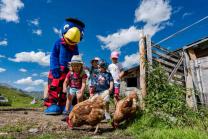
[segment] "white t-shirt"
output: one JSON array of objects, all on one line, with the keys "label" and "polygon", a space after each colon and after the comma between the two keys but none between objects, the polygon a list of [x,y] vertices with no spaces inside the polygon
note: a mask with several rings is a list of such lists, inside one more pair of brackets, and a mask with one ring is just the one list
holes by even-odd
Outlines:
[{"label": "white t-shirt", "polygon": [[111,73],[114,80],[114,83],[120,83],[120,80],[119,75],[123,69],[122,65],[120,63],[116,63],[116,64],[113,63],[109,65],[108,68],[109,72]]}]

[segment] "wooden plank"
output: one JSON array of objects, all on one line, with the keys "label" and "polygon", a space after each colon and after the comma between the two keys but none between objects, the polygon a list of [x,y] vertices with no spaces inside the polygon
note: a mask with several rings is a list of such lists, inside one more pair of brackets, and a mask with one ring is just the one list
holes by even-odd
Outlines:
[{"label": "wooden plank", "polygon": [[194,48],[190,48],[188,49],[188,53],[189,55],[191,60],[196,60],[197,58],[195,53],[193,49]]},{"label": "wooden plank", "polygon": [[152,41],[152,46],[161,50],[162,51],[167,52],[165,53],[170,53],[170,51],[169,50],[158,45],[155,45]]},{"label": "wooden plank", "polygon": [[[186,73],[185,77],[186,75],[185,79],[186,79],[185,85],[186,83],[186,102],[188,106],[189,107],[196,110],[197,109],[197,105],[196,100],[194,93],[194,87],[192,73],[190,65],[190,61],[188,56],[189,50],[188,53],[185,51],[184,50],[185,60],[185,66],[186,64],[185,68],[186,67],[184,71]],[[192,53],[191,55],[194,53],[190,52]],[[194,58],[191,56],[190,56],[190,57]]]},{"label": "wooden plank", "polygon": [[174,56],[175,58],[179,58],[179,55],[177,55],[165,48],[158,45],[154,45],[154,43],[152,43],[152,47],[153,45],[155,49],[156,48],[160,50],[161,51],[162,51],[171,56]]},{"label": "wooden plank", "polygon": [[[172,72],[172,69],[171,69],[167,67],[163,67],[165,71],[166,71],[170,73]],[[181,72],[177,71],[176,74],[177,75],[183,76],[185,75]]]},{"label": "wooden plank", "polygon": [[178,59],[173,58],[170,56],[166,54],[161,53],[155,50],[152,50],[152,54],[153,53],[159,56],[167,59],[172,61],[176,63],[178,62]]},{"label": "wooden plank", "polygon": [[170,82],[175,82],[175,83],[180,85],[183,86],[184,86],[184,82],[175,80],[171,80]]},{"label": "wooden plank", "polygon": [[180,59],[176,65],[176,66],[173,70],[168,78],[168,82],[169,81],[171,80],[173,76],[179,68],[180,64],[181,65],[183,61],[183,54]]},{"label": "wooden plank", "polygon": [[[153,60],[165,65],[175,68],[176,64],[171,63],[162,59],[154,58],[153,59]],[[180,67],[179,68],[180,70],[184,70]]]}]

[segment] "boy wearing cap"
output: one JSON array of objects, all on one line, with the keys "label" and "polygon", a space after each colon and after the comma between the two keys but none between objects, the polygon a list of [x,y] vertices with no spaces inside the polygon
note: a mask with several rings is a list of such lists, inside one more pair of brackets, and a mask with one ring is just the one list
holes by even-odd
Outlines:
[{"label": "boy wearing cap", "polygon": [[112,92],[113,88],[113,79],[111,73],[107,72],[108,65],[107,64],[105,61],[100,61],[98,66],[99,68],[99,72],[96,78],[95,87],[95,95],[98,95],[105,96],[104,100],[105,102],[105,118],[106,120],[110,120],[111,118],[109,113],[109,109],[110,93]]},{"label": "boy wearing cap", "polygon": [[63,84],[63,92],[66,93],[67,93],[67,100],[65,109],[67,113],[68,111],[69,113],[69,109],[71,106],[71,104],[73,97],[77,96],[77,101],[78,103],[82,101],[85,87],[86,86],[86,82],[87,76],[84,70],[83,69],[83,63],[81,57],[78,55],[74,55],[72,58],[71,62],[69,62],[71,69],[67,74],[66,78]]},{"label": "boy wearing cap", "polygon": [[123,68],[121,64],[118,62],[119,54],[117,51],[113,51],[111,54],[111,58],[112,62],[109,66],[108,69],[109,71],[112,75],[114,82],[114,98],[115,106],[119,100],[120,86],[121,79],[124,74]]}]

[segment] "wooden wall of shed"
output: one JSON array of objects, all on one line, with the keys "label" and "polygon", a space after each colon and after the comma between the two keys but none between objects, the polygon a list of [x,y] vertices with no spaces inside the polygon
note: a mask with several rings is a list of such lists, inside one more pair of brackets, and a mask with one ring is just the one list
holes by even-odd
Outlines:
[{"label": "wooden wall of shed", "polygon": [[138,68],[136,68],[125,71],[125,73],[122,79],[122,81],[125,81],[126,83],[126,87],[127,85],[127,80],[130,78],[137,78],[137,87],[139,90],[140,86],[140,81],[139,83],[140,79],[139,74],[140,76],[139,72],[140,74],[139,70],[139,66]]}]

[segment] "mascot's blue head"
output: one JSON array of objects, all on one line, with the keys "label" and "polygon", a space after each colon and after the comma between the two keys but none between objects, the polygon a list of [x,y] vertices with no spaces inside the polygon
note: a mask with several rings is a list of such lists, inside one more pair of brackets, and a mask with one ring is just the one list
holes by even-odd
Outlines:
[{"label": "mascot's blue head", "polygon": [[81,21],[77,19],[73,18],[67,18],[65,21],[65,22],[62,28],[62,35],[67,44],[72,45],[74,45],[78,43],[82,40],[84,34],[83,31],[84,33],[85,24]]}]

